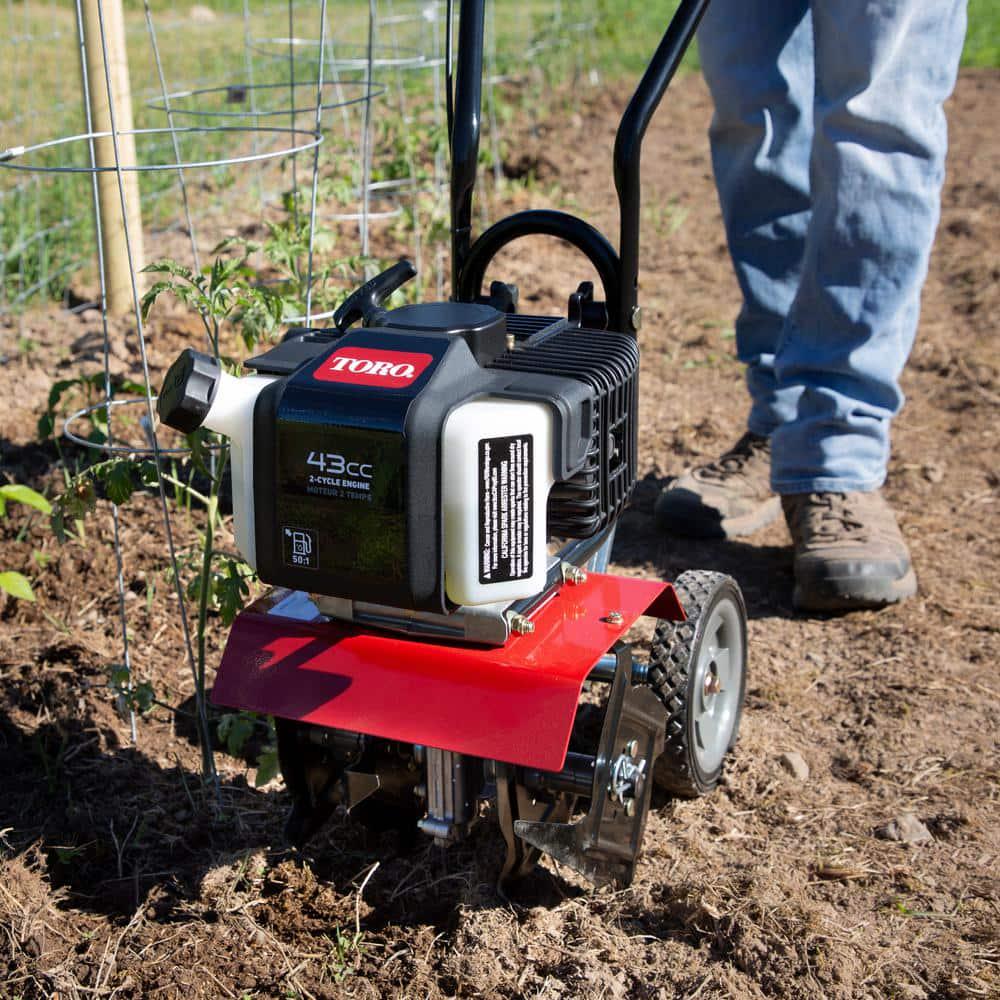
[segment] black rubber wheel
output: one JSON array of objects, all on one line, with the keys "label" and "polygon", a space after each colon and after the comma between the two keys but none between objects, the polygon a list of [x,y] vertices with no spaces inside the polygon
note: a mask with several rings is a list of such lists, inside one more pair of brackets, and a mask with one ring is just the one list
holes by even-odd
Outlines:
[{"label": "black rubber wheel", "polygon": [[726,756],[736,742],[745,692],[747,636],[745,603],[737,583],[725,574],[708,571],[687,571],[673,584],[688,617],[684,622],[658,621],[651,649],[648,680],[668,710],[664,751],[653,768],[654,783],[662,790],[676,797],[694,798],[710,792],[719,782]]}]

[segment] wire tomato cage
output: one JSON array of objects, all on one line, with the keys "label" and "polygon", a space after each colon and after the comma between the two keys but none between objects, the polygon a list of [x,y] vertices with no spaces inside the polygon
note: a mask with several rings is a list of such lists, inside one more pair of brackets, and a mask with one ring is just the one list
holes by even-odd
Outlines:
[{"label": "wire tomato cage", "polygon": [[[409,220],[417,270],[433,275],[435,297],[444,298],[445,244],[427,247],[421,229],[447,206],[446,141],[421,147],[431,162],[418,167],[414,151],[429,132],[445,137],[447,6],[442,0],[373,0],[332,20],[327,0],[307,5],[288,0],[243,0],[239,13],[212,12],[191,32],[194,9],[146,1],[117,27],[109,5],[74,0],[71,24],[51,0],[38,22],[10,7],[0,60],[11,67],[9,92],[22,106],[11,116],[0,103],[0,232],[7,244],[0,254],[0,314],[13,314],[39,294],[80,274],[93,250],[97,276],[96,299],[73,305],[76,314],[99,309],[101,341],[100,400],[71,411],[60,430],[66,440],[106,461],[125,459],[150,461],[156,468],[155,496],[180,621],[185,657],[198,693],[197,666],[164,469],[191,453],[186,440],[159,425],[140,281],[143,231],[173,249],[181,236],[194,274],[203,273],[203,240],[234,200],[242,210],[254,203],[262,220],[282,196],[275,183],[291,183],[293,211],[307,236],[303,311],[282,322],[310,325],[329,318],[334,310],[315,307],[316,232],[325,225],[356,227],[362,263],[371,260],[373,226]],[[120,337],[122,324],[109,315],[110,265],[104,245],[114,215],[127,261],[127,293],[134,316],[127,323],[125,350],[141,374],[142,393],[115,390],[112,335]],[[494,88],[529,70],[526,61],[500,66],[493,4],[488,5],[486,111],[495,186],[501,181],[500,131]],[[589,0],[576,21],[554,0],[554,12],[540,31],[534,15],[519,11],[522,56],[549,31],[582,45],[594,21]],[[122,533],[126,509],[111,502],[122,667],[133,686]],[[80,81],[67,79],[66,58],[48,61],[45,82],[18,70],[17,47],[38,40],[79,53]],[[124,62],[124,38],[128,39],[129,67],[144,83],[134,91],[138,124],[120,110],[116,60]],[[397,154],[390,170],[379,165],[380,108],[395,121]],[[321,186],[344,172],[341,197],[320,198]],[[192,80],[191,51],[203,38],[208,55],[195,61],[199,77]],[[56,190],[53,211],[42,212],[42,194]],[[130,191],[141,200],[142,216],[129,211]],[[22,265],[29,256],[41,263],[29,276]],[[51,252],[63,242],[71,249],[56,262]],[[133,742],[138,740],[135,711],[128,709]],[[99,125],[94,108],[104,105],[107,121]],[[5,220],[19,226],[12,239],[6,235]],[[197,704],[199,718],[207,726],[205,704]],[[336,163],[323,163],[324,149]]]}]

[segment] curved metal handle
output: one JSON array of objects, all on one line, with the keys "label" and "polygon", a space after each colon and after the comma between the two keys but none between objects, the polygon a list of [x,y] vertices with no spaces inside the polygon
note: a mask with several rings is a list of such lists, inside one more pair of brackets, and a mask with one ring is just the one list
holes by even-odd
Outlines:
[{"label": "curved metal handle", "polygon": [[621,292],[621,270],[618,255],[607,239],[593,226],[570,214],[553,210],[532,210],[517,213],[500,221],[482,233],[469,250],[457,281],[456,298],[462,301],[475,301],[480,294],[487,267],[501,249],[515,240],[532,235],[552,236],[568,242],[586,256],[597,272],[603,285],[608,314],[613,324],[620,310],[619,303]]},{"label": "curved metal handle", "polygon": [[621,260],[622,292],[618,314],[612,314],[612,324],[620,330],[633,333],[637,331],[637,305],[641,190],[640,161],[642,141],[647,128],[694,35],[710,0],[682,0],[679,5],[623,116],[617,132],[614,153],[614,179],[619,201],[620,221],[619,251]]}]

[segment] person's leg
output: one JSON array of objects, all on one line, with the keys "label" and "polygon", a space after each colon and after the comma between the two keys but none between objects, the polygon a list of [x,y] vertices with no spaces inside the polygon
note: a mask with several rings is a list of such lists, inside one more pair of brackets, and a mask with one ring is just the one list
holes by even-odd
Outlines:
[{"label": "person's leg", "polygon": [[774,366],[778,396],[795,395],[796,407],[775,430],[772,440],[772,487],[779,493],[873,491],[884,481],[889,451],[889,423],[904,402],[898,380],[914,340],[920,297],[938,218],[946,148],[946,124],[942,105],[954,86],[965,30],[965,0],[811,0],[816,59],[815,132],[811,169],[812,211],[798,291],[790,307]]},{"label": "person's leg", "polygon": [[776,426],[795,415],[798,388],[777,389],[772,366],[786,316],[797,291],[810,212],[808,167],[811,147],[814,67],[811,23],[807,0],[713,0],[699,30],[699,54],[716,109],[710,130],[713,167],[732,260],[745,301],[736,322],[737,355],[746,366],[751,402],[747,434],[718,461],[690,470],[660,495],[655,513],[662,526],[673,533],[730,537],[749,534],[778,516],[779,502],[769,489],[770,461],[768,437]]},{"label": "person's leg", "polygon": [[815,610],[881,605],[907,597],[917,589],[906,546],[890,508],[878,492],[888,468],[890,422],[904,402],[898,381],[914,340],[921,292],[938,218],[946,148],[946,124],[942,105],[954,86],[965,30],[965,0],[811,0],[816,57],[815,134],[811,167],[812,211],[798,293],[791,306],[774,363],[777,393],[796,393],[796,410],[773,432],[771,485],[782,497],[795,548],[796,605]]},{"label": "person's leg", "polygon": [[714,0],[708,9],[698,35],[701,64],[716,107],[709,133],[714,174],[731,256],[744,301],[735,325],[737,354],[746,367],[751,400],[748,429],[763,438],[795,415],[798,387],[777,387],[772,366],[784,323],[797,292],[810,216],[809,164],[812,145],[814,90],[813,33],[807,0]]}]

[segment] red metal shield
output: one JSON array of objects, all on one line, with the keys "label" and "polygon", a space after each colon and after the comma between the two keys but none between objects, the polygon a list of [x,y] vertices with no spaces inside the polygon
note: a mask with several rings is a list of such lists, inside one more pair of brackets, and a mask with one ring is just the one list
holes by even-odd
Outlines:
[{"label": "red metal shield", "polygon": [[530,635],[513,635],[503,647],[483,648],[401,637],[321,618],[311,621],[295,620],[270,611],[275,597],[261,599],[239,615],[233,626],[216,679],[212,698],[215,704],[548,770],[558,770],[563,766],[582,684],[599,658],[643,615],[681,620],[685,615],[670,584],[591,572],[584,583],[564,586],[532,616],[536,630]]}]

